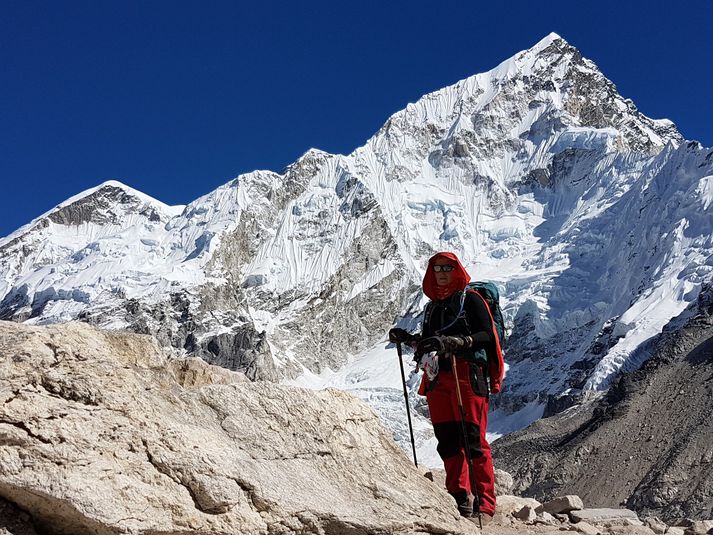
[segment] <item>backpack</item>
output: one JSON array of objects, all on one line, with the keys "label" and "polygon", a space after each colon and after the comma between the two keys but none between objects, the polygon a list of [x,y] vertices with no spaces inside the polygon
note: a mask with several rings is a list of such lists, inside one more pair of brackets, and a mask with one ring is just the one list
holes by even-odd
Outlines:
[{"label": "backpack", "polygon": [[490,393],[497,393],[501,391],[504,375],[504,363],[502,351],[502,346],[505,334],[504,321],[499,302],[499,293],[496,285],[491,282],[477,281],[468,284],[465,289],[461,298],[461,310],[463,307],[466,293],[470,290],[475,291],[484,300],[488,307],[494,328],[498,338],[494,345],[495,349],[494,353],[488,354],[487,364],[490,383]]},{"label": "backpack", "polygon": [[463,294],[462,303],[465,298],[465,294],[468,290],[472,290],[478,293],[485,301],[490,311],[497,333],[501,346],[505,338],[505,328],[503,315],[499,303],[499,291],[494,283],[486,281],[476,281],[468,284]]}]

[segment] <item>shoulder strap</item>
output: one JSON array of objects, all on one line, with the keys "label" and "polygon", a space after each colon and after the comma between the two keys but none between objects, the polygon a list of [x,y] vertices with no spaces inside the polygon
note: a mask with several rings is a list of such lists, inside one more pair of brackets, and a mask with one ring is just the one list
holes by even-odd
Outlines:
[{"label": "shoulder strap", "polygon": [[424,312],[424,318],[423,322],[425,326],[426,325],[430,323],[430,319],[432,314],[433,306],[433,305],[432,301],[429,301],[426,305]]},{"label": "shoulder strap", "polygon": [[437,332],[439,334],[453,326],[457,321],[465,316],[464,306],[466,294],[468,288],[466,287],[461,294],[459,304],[459,310],[454,319],[454,320],[444,327],[440,328]]}]

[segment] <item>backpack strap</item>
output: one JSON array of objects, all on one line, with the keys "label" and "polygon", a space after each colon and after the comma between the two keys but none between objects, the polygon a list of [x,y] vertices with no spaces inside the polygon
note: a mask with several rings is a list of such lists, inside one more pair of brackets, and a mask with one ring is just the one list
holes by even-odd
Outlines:
[{"label": "backpack strap", "polygon": [[464,306],[466,295],[468,288],[466,287],[461,294],[460,299],[459,306],[459,310],[454,319],[454,320],[444,327],[441,328],[435,333],[439,335],[454,325],[459,320],[465,317],[465,313]]},{"label": "backpack strap", "polygon": [[495,358],[488,358],[488,370],[490,382],[490,389],[491,393],[495,394],[501,391],[504,375],[504,362],[501,345],[495,322],[491,311],[485,298],[476,291],[472,291],[483,301],[491,321],[491,329],[494,340],[494,344],[496,352]]},{"label": "backpack strap", "polygon": [[432,301],[429,301],[426,305],[424,312],[424,317],[423,324],[424,326],[429,325],[430,325],[431,318],[433,311],[433,305]]}]

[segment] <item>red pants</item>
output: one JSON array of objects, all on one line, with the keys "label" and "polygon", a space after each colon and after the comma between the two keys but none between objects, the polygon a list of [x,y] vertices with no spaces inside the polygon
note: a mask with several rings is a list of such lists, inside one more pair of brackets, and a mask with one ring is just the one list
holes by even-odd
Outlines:
[{"label": "red pants", "polygon": [[[468,462],[465,452],[460,412],[455,384],[455,376],[451,371],[441,370],[435,382],[427,393],[427,400],[435,434],[438,441],[437,449],[444,463],[446,474],[446,490],[455,496],[473,494],[470,481]],[[486,439],[488,401],[486,397],[475,395],[471,386],[468,362],[457,359],[457,370],[465,417],[469,449],[471,450],[474,473],[480,504],[480,512],[494,514],[496,503],[494,484],[494,472],[490,447]]]}]

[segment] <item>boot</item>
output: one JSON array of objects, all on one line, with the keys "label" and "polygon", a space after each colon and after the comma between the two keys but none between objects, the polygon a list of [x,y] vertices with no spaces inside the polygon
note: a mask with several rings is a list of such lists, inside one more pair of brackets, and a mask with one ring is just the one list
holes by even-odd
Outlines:
[{"label": "boot", "polygon": [[473,516],[473,508],[474,498],[472,494],[468,494],[464,491],[457,492],[449,492],[456,502],[460,515],[464,517],[469,518]]}]

